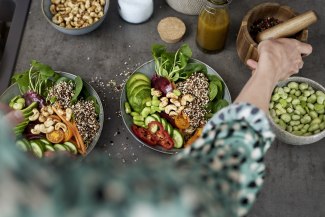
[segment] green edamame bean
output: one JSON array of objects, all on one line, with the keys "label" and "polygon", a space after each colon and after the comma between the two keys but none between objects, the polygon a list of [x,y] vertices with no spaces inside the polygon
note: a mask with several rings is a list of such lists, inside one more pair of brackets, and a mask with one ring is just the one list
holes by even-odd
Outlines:
[{"label": "green edamame bean", "polygon": [[300,100],[298,99],[293,99],[291,103],[293,104],[291,105],[296,105],[300,104]]},{"label": "green edamame bean", "polygon": [[313,119],[318,117],[318,114],[314,111],[310,111],[309,114]]},{"label": "green edamame bean", "polygon": [[307,131],[309,129],[310,125],[309,124],[305,124],[303,128],[301,129]]},{"label": "green edamame bean", "polygon": [[306,114],[306,115],[303,116],[300,121],[301,121],[302,124],[306,124],[311,122],[312,118],[310,116]]},{"label": "green edamame bean", "polygon": [[324,114],[320,114],[322,115],[319,115],[318,119],[319,118],[322,122],[324,118]]},{"label": "green edamame bean", "polygon": [[287,101],[284,99],[280,99],[279,103],[281,104],[282,108],[286,108],[287,104]]},{"label": "green edamame bean", "polygon": [[270,109],[273,109],[274,107],[274,102],[272,101],[269,106]]},{"label": "green edamame bean", "polygon": [[316,118],[311,121],[311,125],[314,124],[320,124],[322,122],[320,118]]},{"label": "green edamame bean", "polygon": [[325,96],[324,95],[321,95],[317,96],[317,103],[319,104],[323,104],[325,100]]},{"label": "green edamame bean", "polygon": [[287,86],[291,89],[298,89],[299,86],[297,82],[289,82]]},{"label": "green edamame bean", "polygon": [[311,91],[307,90],[303,92],[303,94],[305,97],[309,97],[311,95]]},{"label": "green edamame bean", "polygon": [[310,103],[314,104],[316,102],[317,98],[315,94],[313,94],[309,96],[307,100],[308,103]]},{"label": "green edamame bean", "polygon": [[293,99],[291,98],[293,97],[289,96],[288,97],[286,100],[287,103],[291,103]]},{"label": "green edamame bean", "polygon": [[298,136],[302,136],[303,134],[303,132],[299,131],[293,131],[292,133]]},{"label": "green edamame bean", "polygon": [[279,116],[285,113],[286,112],[283,112],[278,109],[275,110],[277,116]]},{"label": "green edamame bean", "polygon": [[307,103],[307,107],[311,110],[314,110],[314,104],[310,103]]},{"label": "green edamame bean", "polygon": [[295,120],[300,120],[302,118],[298,115],[293,115],[292,114],[291,119],[297,121]]},{"label": "green edamame bean", "polygon": [[305,125],[301,124],[296,127],[300,130],[304,127],[304,126]]},{"label": "green edamame bean", "polygon": [[294,95],[296,91],[295,89],[291,89],[290,91],[290,95]]},{"label": "green edamame bean", "polygon": [[287,93],[283,93],[283,94],[279,96],[283,99],[287,99],[288,98],[288,94]]},{"label": "green edamame bean", "polygon": [[316,93],[316,96],[322,96],[323,95],[324,97],[325,94],[321,91],[317,90],[319,91],[316,91],[315,95]]},{"label": "green edamame bean", "polygon": [[286,131],[291,132],[293,131],[293,127],[289,125],[288,127],[287,125]]},{"label": "green edamame bean", "polygon": [[303,136],[311,136],[313,134],[309,132],[306,133],[304,133]]},{"label": "green edamame bean", "polygon": [[319,127],[320,127],[320,130],[324,130],[325,128],[325,122],[322,122]]},{"label": "green edamame bean", "polygon": [[293,126],[293,131],[298,131],[298,129],[299,131],[298,126]]},{"label": "green edamame bean", "polygon": [[309,128],[308,127],[308,132],[312,132],[319,129],[319,124],[311,124]]},{"label": "green edamame bean", "polygon": [[280,99],[280,95],[276,93],[272,96],[272,101],[276,101],[275,102],[279,100]]},{"label": "green edamame bean", "polygon": [[294,114],[301,115],[300,111],[296,110],[294,110]]},{"label": "green edamame bean", "polygon": [[287,109],[287,113],[291,114],[294,110],[292,109],[294,108],[288,107]]},{"label": "green edamame bean", "polygon": [[301,95],[301,91],[300,90],[296,90],[295,95],[296,96],[300,96]]},{"label": "green edamame bean", "polygon": [[272,118],[276,117],[276,113],[274,109],[271,109],[270,112],[270,114]]},{"label": "green edamame bean", "polygon": [[303,115],[307,113],[306,112],[304,108],[300,105],[298,105],[295,107],[296,111],[297,111],[301,112],[299,113]]},{"label": "green edamame bean", "polygon": [[299,85],[299,89],[302,91],[308,89],[308,84],[304,83],[300,83]]},{"label": "green edamame bean", "polygon": [[306,102],[307,101],[307,97],[301,95],[300,97],[299,95],[299,100],[302,101]]},{"label": "green edamame bean", "polygon": [[284,121],[283,120],[279,120],[279,123],[278,124],[280,127],[281,128],[284,130],[286,129],[286,125]]},{"label": "green edamame bean", "polygon": [[313,132],[313,134],[317,134],[321,132],[321,130],[317,130]]},{"label": "green edamame bean", "polygon": [[136,116],[133,116],[133,120],[136,121],[144,121],[144,117],[140,115]]},{"label": "green edamame bean", "polygon": [[303,133],[307,133],[307,130],[303,129],[299,130]]},{"label": "green edamame bean", "polygon": [[314,107],[316,112],[319,114],[324,114],[325,112],[325,110],[324,105],[316,103]]},{"label": "green edamame bean", "polygon": [[283,89],[285,93],[289,93],[291,89],[290,88],[286,86],[287,87],[283,87]]},{"label": "green edamame bean", "polygon": [[290,121],[290,125],[293,126],[298,126],[300,123],[300,121]]},{"label": "green edamame bean", "polygon": [[290,122],[291,120],[291,119],[290,115],[285,113],[286,114],[282,114],[280,118],[282,119],[280,120],[282,120],[286,123]]},{"label": "green edamame bean", "polygon": [[276,124],[278,124],[280,120],[278,117],[276,117],[273,119]]}]

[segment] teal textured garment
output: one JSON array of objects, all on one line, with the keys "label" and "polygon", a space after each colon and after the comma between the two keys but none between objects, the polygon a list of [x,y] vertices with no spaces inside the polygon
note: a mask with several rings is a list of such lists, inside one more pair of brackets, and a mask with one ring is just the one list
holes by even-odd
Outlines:
[{"label": "teal textured garment", "polygon": [[149,216],[166,217],[175,216],[179,217],[200,216],[229,217],[246,215],[256,198],[256,195],[262,186],[265,167],[263,163],[263,157],[273,141],[274,137],[265,114],[257,108],[248,104],[233,104],[217,113],[208,123],[204,129],[203,135],[191,146],[170,160],[153,162],[145,165],[137,165],[127,168],[116,166],[104,156],[99,155],[86,161],[80,161],[60,156],[53,159],[36,159],[31,156],[16,149],[13,141],[8,136],[8,130],[4,121],[0,121],[0,141],[1,145],[0,160],[0,216],[43,216],[74,216],[78,217],[95,216],[144,217]]}]

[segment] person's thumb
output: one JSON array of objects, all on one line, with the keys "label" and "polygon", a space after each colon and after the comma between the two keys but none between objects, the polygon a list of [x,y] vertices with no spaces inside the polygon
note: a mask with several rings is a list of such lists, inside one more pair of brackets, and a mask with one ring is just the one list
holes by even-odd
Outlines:
[{"label": "person's thumb", "polygon": [[257,68],[257,64],[258,64],[255,60],[249,59],[248,59],[246,63],[252,70],[255,70]]},{"label": "person's thumb", "polygon": [[16,110],[12,111],[5,115],[4,120],[8,122],[8,124],[9,124],[13,127],[17,125],[18,124],[23,121],[24,118],[22,112],[19,110]]}]

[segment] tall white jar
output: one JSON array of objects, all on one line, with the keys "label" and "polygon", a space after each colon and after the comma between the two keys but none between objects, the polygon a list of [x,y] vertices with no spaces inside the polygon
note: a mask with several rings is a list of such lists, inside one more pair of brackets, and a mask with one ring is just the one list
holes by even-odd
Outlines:
[{"label": "tall white jar", "polygon": [[154,5],[153,0],[118,0],[119,13],[122,18],[127,22],[136,24],[141,23],[146,21],[152,16],[154,8]]}]

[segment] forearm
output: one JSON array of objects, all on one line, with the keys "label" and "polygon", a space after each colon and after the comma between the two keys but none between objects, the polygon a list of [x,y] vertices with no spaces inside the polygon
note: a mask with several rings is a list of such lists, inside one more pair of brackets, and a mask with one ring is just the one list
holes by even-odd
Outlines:
[{"label": "forearm", "polygon": [[256,70],[246,84],[236,99],[235,102],[236,103],[244,102],[252,104],[263,110],[264,112],[268,113],[269,102],[271,97],[272,92],[276,84],[276,79],[274,79],[273,75],[262,69],[256,69]]}]

